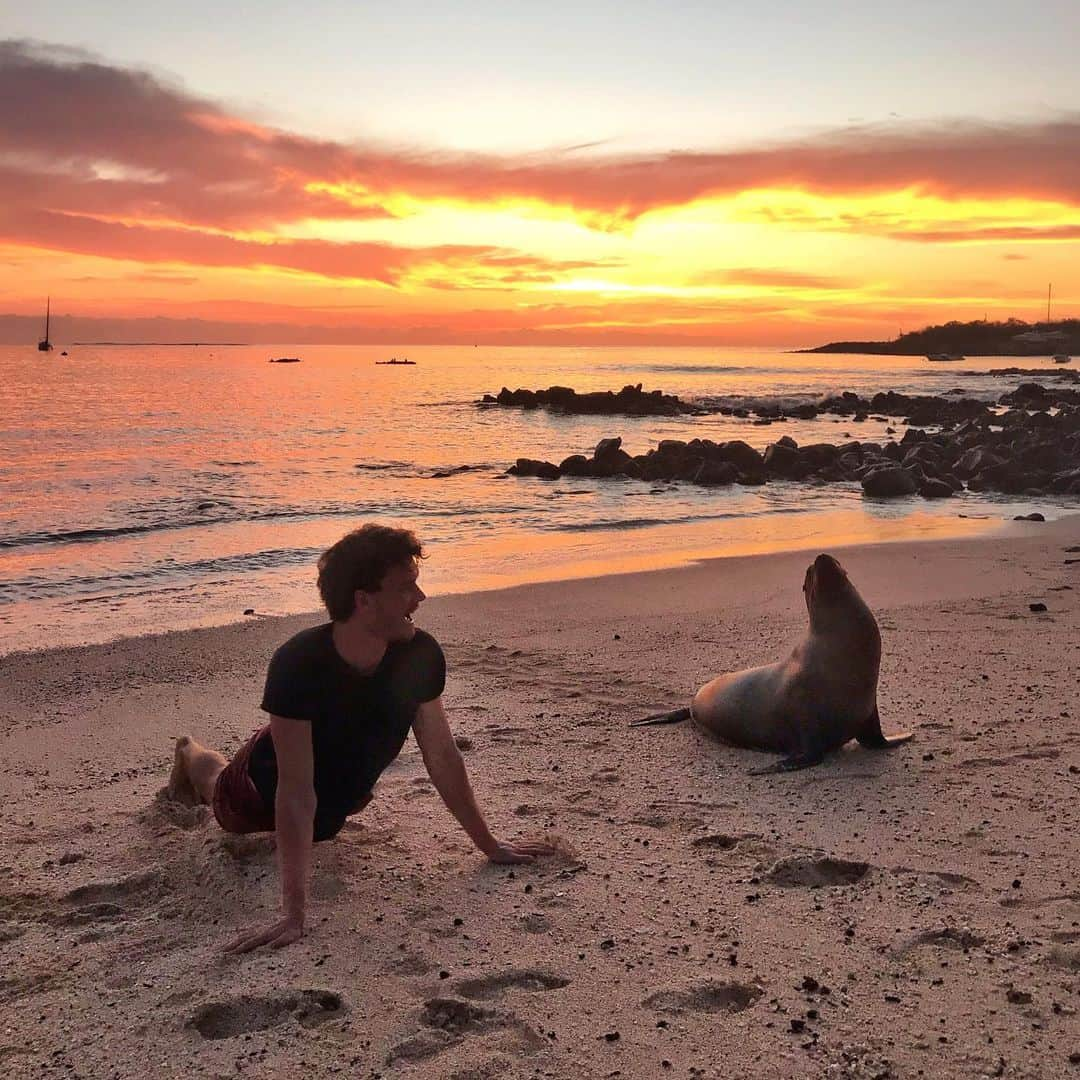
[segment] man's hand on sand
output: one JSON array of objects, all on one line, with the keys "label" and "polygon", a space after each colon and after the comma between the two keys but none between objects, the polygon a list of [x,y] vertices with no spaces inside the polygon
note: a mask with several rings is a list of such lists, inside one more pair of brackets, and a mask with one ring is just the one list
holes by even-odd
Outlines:
[{"label": "man's hand on sand", "polygon": [[225,952],[235,954],[243,953],[264,945],[270,945],[275,948],[286,946],[300,939],[303,935],[303,919],[292,916],[284,916],[267,928],[246,930],[225,946]]},{"label": "man's hand on sand", "polygon": [[509,843],[499,842],[493,850],[487,853],[488,860],[498,865],[509,865],[531,863],[537,856],[545,856],[554,854],[556,850],[552,845],[542,842],[527,842]]}]

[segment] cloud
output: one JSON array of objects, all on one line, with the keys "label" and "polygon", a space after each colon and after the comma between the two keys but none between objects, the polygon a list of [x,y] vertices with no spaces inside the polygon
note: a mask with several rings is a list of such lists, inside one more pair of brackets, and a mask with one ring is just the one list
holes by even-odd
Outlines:
[{"label": "cloud", "polygon": [[0,211],[0,235],[11,241],[87,255],[146,263],[178,263],[208,267],[272,267],[334,278],[358,279],[396,286],[408,273],[432,266],[461,268],[483,274],[493,282],[503,278],[513,281],[528,267],[531,274],[550,273],[589,264],[532,258],[489,246],[451,245],[411,248],[379,243],[340,244],[322,240],[283,240],[266,243],[178,228],[132,225],[49,211],[15,212],[5,208]]},{"label": "cloud", "polygon": [[[293,235],[311,220],[390,219],[403,212],[400,200],[445,199],[480,205],[522,200],[576,214],[596,228],[616,228],[654,210],[761,189],[794,189],[842,196],[908,190],[943,199],[996,199],[1019,196],[1080,206],[1080,112],[1028,124],[955,123],[923,126],[860,125],[753,148],[615,156],[592,144],[518,157],[456,153],[334,142],[259,124],[156,74],[115,66],[79,50],[10,40],[0,44],[0,241],[128,258],[237,266],[270,265],[339,277],[365,277],[393,284],[409,266],[444,258],[498,259],[495,250],[433,247],[425,254],[384,244],[333,244],[315,239],[267,243],[286,226]],[[1074,239],[1080,226],[1031,227],[999,221],[980,231],[939,222],[892,222],[853,212],[830,223],[779,208],[776,223],[872,233],[919,241]],[[556,263],[535,273],[559,272]]]},{"label": "cloud", "polygon": [[695,280],[695,284],[722,284],[747,285],[781,289],[842,290],[856,286],[853,281],[829,275],[822,275],[779,268],[730,268],[703,275]]},{"label": "cloud", "polygon": [[1080,223],[1050,226],[1001,226],[947,229],[912,229],[900,230],[890,234],[897,239],[929,243],[1028,241],[1060,241],[1080,239]]}]

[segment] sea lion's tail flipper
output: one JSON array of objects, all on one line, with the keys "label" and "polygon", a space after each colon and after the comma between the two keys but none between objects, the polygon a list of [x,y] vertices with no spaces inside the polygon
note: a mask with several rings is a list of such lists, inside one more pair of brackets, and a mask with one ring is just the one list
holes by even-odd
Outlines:
[{"label": "sea lion's tail flipper", "polygon": [[682,722],[691,718],[691,711],[689,707],[651,715],[631,722],[631,727],[671,724]]},{"label": "sea lion's tail flipper", "polygon": [[913,734],[909,732],[901,733],[887,737],[883,735],[877,705],[860,731],[856,735],[858,742],[864,747],[871,749],[889,749],[900,745],[913,738]]}]

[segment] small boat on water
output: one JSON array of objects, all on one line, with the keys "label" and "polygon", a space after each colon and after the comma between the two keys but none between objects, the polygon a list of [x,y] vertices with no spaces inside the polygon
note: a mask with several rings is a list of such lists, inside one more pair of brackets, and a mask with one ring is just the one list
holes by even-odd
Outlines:
[{"label": "small boat on water", "polygon": [[383,366],[415,366],[417,363],[406,358],[401,359],[391,358],[390,360],[382,361],[375,361],[376,365]]},{"label": "small boat on water", "polygon": [[966,358],[960,354],[938,353],[926,355],[927,360],[933,362],[949,362],[962,361]]},{"label": "small boat on water", "polygon": [[44,336],[43,339],[38,342],[37,347],[38,351],[45,352],[51,351],[53,347],[49,339],[50,307],[51,298],[47,298],[47,305]]},{"label": "small boat on water", "polygon": [[1055,363],[1063,364],[1071,362],[1072,356],[1062,353],[1060,354],[1055,354],[1052,358]]},{"label": "small boat on water", "polygon": [[272,363],[297,363],[301,362],[301,358],[297,357],[282,357],[278,358],[271,358],[269,362]]}]

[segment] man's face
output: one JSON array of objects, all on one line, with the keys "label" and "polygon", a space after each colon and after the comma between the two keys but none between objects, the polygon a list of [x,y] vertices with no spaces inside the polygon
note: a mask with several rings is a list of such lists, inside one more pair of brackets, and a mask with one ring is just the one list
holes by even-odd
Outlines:
[{"label": "man's face", "polygon": [[410,640],[416,631],[411,617],[426,596],[418,585],[419,567],[415,560],[400,566],[392,568],[385,574],[380,590],[369,595],[372,623],[371,630],[388,642]]}]

